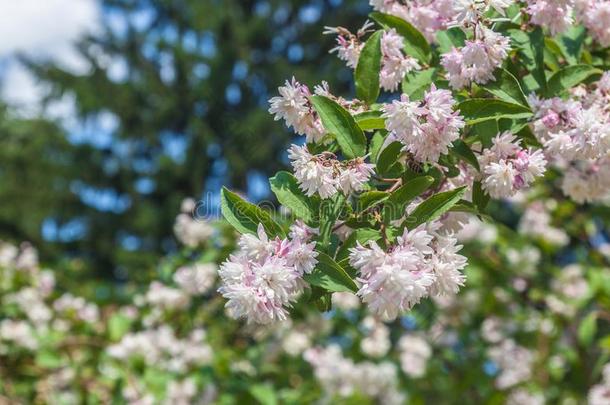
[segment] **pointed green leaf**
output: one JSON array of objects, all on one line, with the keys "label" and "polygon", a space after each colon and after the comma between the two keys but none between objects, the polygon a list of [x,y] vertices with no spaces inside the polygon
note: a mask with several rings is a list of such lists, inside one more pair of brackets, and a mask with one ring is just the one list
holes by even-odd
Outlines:
[{"label": "pointed green leaf", "polygon": [[405,226],[411,229],[415,228],[419,225],[433,221],[451,209],[462,198],[466,191],[466,187],[465,186],[453,190],[436,194],[432,196],[420,204],[405,221]]},{"label": "pointed green leaf", "polygon": [[480,168],[478,160],[476,156],[467,144],[461,140],[457,140],[453,142],[453,146],[452,150],[462,159],[474,167],[478,171],[480,171]]},{"label": "pointed green leaf", "polygon": [[318,207],[313,198],[307,197],[299,187],[297,180],[291,173],[281,171],[269,180],[271,188],[280,203],[289,208],[296,217],[300,218],[309,223],[313,222],[317,219]]},{"label": "pointed green leaf", "polygon": [[336,255],[336,260],[338,263],[343,261],[349,257],[349,249],[355,247],[357,242],[363,244],[369,241],[378,241],[381,237],[381,231],[369,228],[361,228],[353,231],[350,235],[343,243]]},{"label": "pointed green leaf", "polygon": [[437,74],[438,70],[434,68],[430,68],[422,71],[415,71],[407,73],[402,83],[402,89],[403,93],[408,95],[411,100],[419,100],[423,98],[425,91],[429,90]]},{"label": "pointed green leaf", "polygon": [[319,115],[326,130],[334,135],[345,157],[351,159],[360,156],[366,155],[366,138],[362,130],[348,111],[334,101],[326,97],[318,95],[311,97],[311,102]]},{"label": "pointed green leaf", "polygon": [[377,31],[371,35],[365,44],[360,54],[357,66],[355,70],[355,83],[357,98],[369,105],[374,103],[378,98],[380,91],[380,75],[382,54],[381,51],[381,37],[384,31]]},{"label": "pointed green leaf", "polygon": [[586,80],[592,77],[601,75],[603,71],[592,66],[586,65],[572,65],[564,68],[557,72],[549,79],[548,86],[547,97],[551,97],[556,96],[567,90],[571,89]]},{"label": "pointed green leaf", "polygon": [[473,185],[473,191],[472,196],[473,202],[479,211],[479,212],[483,212],[489,202],[490,198],[488,194],[482,189],[482,185],[480,181],[475,181]]},{"label": "pointed green leaf", "polygon": [[408,204],[428,189],[434,183],[435,179],[430,176],[422,176],[412,180],[403,185],[392,193],[384,204],[383,215],[384,220],[386,223],[400,218],[404,215]]},{"label": "pointed green leaf", "polygon": [[460,103],[458,106],[460,113],[465,119],[467,124],[471,125],[490,120],[496,120],[502,118],[519,119],[532,117],[533,113],[529,108],[521,105],[494,99],[469,99]]},{"label": "pointed green leaf", "polygon": [[244,200],[238,195],[223,187],[221,193],[221,211],[225,219],[237,230],[241,233],[252,233],[256,235],[259,223],[263,225],[268,236],[272,237],[279,236],[284,237],[286,232],[271,218],[270,214],[255,205]]},{"label": "pointed green leaf", "polygon": [[593,341],[595,337],[597,330],[597,316],[596,312],[592,312],[584,318],[580,324],[578,330],[578,339],[581,344],[586,346],[590,345]]},{"label": "pointed green leaf", "polygon": [[383,149],[379,155],[377,162],[377,172],[382,176],[386,174],[390,168],[397,160],[404,145],[398,141],[394,141],[388,145]]},{"label": "pointed green leaf", "polygon": [[313,285],[321,287],[331,292],[358,292],[358,287],[346,271],[329,256],[325,253],[319,252],[318,258],[318,264],[312,273],[304,275],[304,280]]},{"label": "pointed green leaf", "polygon": [[405,40],[405,49],[406,53],[417,58],[424,63],[429,63],[431,56],[431,48],[424,36],[413,25],[398,17],[391,15],[378,12],[374,12],[370,14],[371,18],[385,28],[394,28]]},{"label": "pointed green leaf", "polygon": [[510,103],[518,104],[528,107],[528,101],[524,94],[520,84],[514,75],[504,69],[499,69],[496,73],[495,81],[488,83],[482,87],[489,92],[499,98],[499,99]]},{"label": "pointed green leaf", "polygon": [[450,52],[454,48],[459,48],[464,46],[466,38],[464,31],[461,28],[455,27],[447,30],[439,31],[436,35],[439,46],[439,50],[441,54]]},{"label": "pointed green leaf", "polygon": [[370,131],[382,129],[385,129],[385,119],[381,117],[382,113],[381,111],[368,111],[355,115],[354,118],[360,128],[364,131]]}]

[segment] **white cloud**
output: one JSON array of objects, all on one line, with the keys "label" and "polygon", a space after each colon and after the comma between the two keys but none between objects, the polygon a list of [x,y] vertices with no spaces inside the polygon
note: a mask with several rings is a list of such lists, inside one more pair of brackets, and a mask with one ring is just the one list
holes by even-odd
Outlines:
[{"label": "white cloud", "polygon": [[16,53],[22,53],[35,58],[51,59],[72,70],[81,72],[87,68],[85,61],[81,59],[75,51],[73,46],[76,40],[87,31],[94,31],[99,27],[100,13],[96,0],[0,0],[0,60],[5,65],[2,74],[2,89],[1,94],[4,100],[30,110],[39,99],[42,90],[25,69],[13,60]]}]

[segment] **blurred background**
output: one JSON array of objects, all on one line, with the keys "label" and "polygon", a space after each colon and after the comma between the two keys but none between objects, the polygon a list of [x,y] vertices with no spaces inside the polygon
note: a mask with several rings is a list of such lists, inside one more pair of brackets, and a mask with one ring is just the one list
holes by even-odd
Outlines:
[{"label": "blurred background", "polygon": [[267,101],[284,81],[294,75],[311,86],[324,78],[338,94],[346,93],[352,74],[337,58],[323,56],[332,48],[334,38],[321,36],[322,26],[330,24],[356,28],[364,19],[370,8],[363,0],[20,0],[0,0],[0,78],[1,82],[0,119],[0,239],[17,242],[26,240],[37,246],[45,263],[77,259],[92,277],[109,280],[137,279],[137,269],[152,268],[160,256],[177,249],[171,226],[185,196],[205,200],[204,214],[216,214],[219,188],[224,184],[239,190],[255,201],[270,197],[266,178],[284,164],[284,152],[292,135],[267,113]]}]

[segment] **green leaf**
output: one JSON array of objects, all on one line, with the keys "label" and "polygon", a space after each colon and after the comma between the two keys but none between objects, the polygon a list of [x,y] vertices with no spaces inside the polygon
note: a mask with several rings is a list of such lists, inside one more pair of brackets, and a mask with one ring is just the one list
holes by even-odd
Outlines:
[{"label": "green leaf", "polygon": [[580,324],[578,330],[578,339],[581,344],[585,346],[589,345],[593,342],[595,335],[597,331],[597,312],[592,312],[585,317]]},{"label": "green leaf", "polygon": [[256,206],[244,200],[238,195],[223,187],[221,193],[221,211],[225,219],[237,230],[241,233],[252,233],[256,235],[259,223],[262,224],[267,234],[271,237],[279,236],[284,237],[286,232],[271,218],[270,214]]},{"label": "green leaf", "polygon": [[456,153],[459,157],[474,167],[478,171],[480,171],[479,163],[477,158],[470,148],[466,143],[461,140],[457,140],[453,142],[453,146],[452,151]]},{"label": "green leaf", "polygon": [[565,91],[570,89],[593,76],[601,75],[603,71],[592,66],[586,65],[574,65],[563,68],[551,76],[548,83],[547,96],[549,98],[560,94]]},{"label": "green leaf", "polygon": [[36,352],[35,363],[38,367],[51,369],[60,368],[66,361],[61,357],[60,353],[46,349],[43,349]]},{"label": "green leaf", "polygon": [[431,56],[431,48],[424,36],[412,25],[406,21],[398,17],[378,12],[374,12],[370,14],[371,18],[385,28],[394,28],[405,40],[405,52],[410,55],[415,57],[424,63],[429,63]]},{"label": "green leaf", "polygon": [[544,67],[544,36],[540,27],[536,27],[532,32],[528,33],[524,31],[516,29],[510,29],[508,31],[513,43],[519,51],[521,56],[521,61],[532,74],[539,87],[545,90],[546,86],[546,77]]},{"label": "green leaf", "polygon": [[393,192],[384,204],[383,216],[385,223],[401,218],[405,213],[406,207],[417,197],[430,188],[430,186],[436,181],[432,176],[423,176],[414,179],[408,182]]},{"label": "green leaf", "polygon": [[376,166],[378,174],[382,175],[382,176],[386,174],[394,163],[396,162],[404,145],[401,142],[395,141],[388,145],[383,149],[379,155]]},{"label": "green leaf", "polygon": [[354,118],[360,128],[364,131],[371,131],[381,129],[385,129],[385,119],[381,117],[382,113],[381,111],[368,111],[355,115]]},{"label": "green leaf", "polygon": [[446,53],[450,52],[454,48],[459,48],[464,46],[466,38],[466,36],[462,29],[455,27],[447,30],[439,31],[436,35],[439,46],[440,53]]},{"label": "green leaf", "polygon": [[291,210],[296,217],[300,218],[309,223],[314,222],[317,218],[318,204],[313,204],[313,199],[306,196],[299,187],[297,180],[290,172],[280,171],[273,177],[269,179],[270,185],[279,202]]},{"label": "green leaf", "polygon": [[273,387],[271,384],[255,384],[250,386],[249,391],[252,396],[262,405],[274,405],[278,404],[278,400]]},{"label": "green leaf", "polygon": [[475,181],[473,185],[473,191],[472,196],[473,202],[479,211],[480,212],[484,211],[484,210],[488,204],[490,199],[489,195],[486,194],[482,188],[482,185],[480,181]]},{"label": "green leaf", "polygon": [[312,273],[304,275],[304,280],[313,285],[321,287],[331,292],[358,292],[358,287],[346,271],[329,256],[325,253],[319,252],[317,259],[318,259],[318,264]]},{"label": "green leaf", "polygon": [[438,71],[436,68],[431,68],[426,70],[409,72],[405,77],[402,83],[402,89],[403,93],[408,95],[411,100],[419,100],[423,98],[424,94],[430,87]]},{"label": "green leaf", "polygon": [[357,204],[357,211],[360,211],[368,209],[382,202],[389,197],[388,193],[381,191],[374,190],[370,191],[360,194]]},{"label": "green leaf", "polygon": [[564,32],[558,40],[557,45],[561,50],[566,60],[571,65],[577,65],[581,59],[582,49],[586,36],[586,30],[584,26],[580,25],[574,25]]},{"label": "green leaf", "polygon": [[351,159],[360,156],[366,155],[366,138],[362,130],[348,111],[334,101],[326,97],[317,95],[310,98],[311,102],[319,115],[326,130],[334,135],[345,157]]},{"label": "green leaf", "polygon": [[327,250],[329,249],[332,229],[343,210],[345,204],[346,198],[342,193],[338,193],[330,199],[323,200],[320,205],[320,245],[322,249]]},{"label": "green leaf", "polygon": [[499,99],[507,102],[528,107],[528,101],[524,94],[520,84],[516,77],[506,70],[504,69],[499,69],[496,74],[496,78],[494,82],[487,83],[486,85],[482,86],[485,90],[499,98]]},{"label": "green leaf", "polygon": [[342,245],[339,249],[336,255],[336,261],[341,262],[349,257],[349,249],[355,247],[357,242],[363,244],[369,241],[378,241],[381,237],[381,231],[369,228],[361,228],[353,231],[348,238],[344,241]]},{"label": "green leaf", "polygon": [[121,339],[129,330],[131,325],[131,319],[119,313],[115,313],[109,318],[108,323],[108,329],[109,339],[112,341],[117,341]]},{"label": "green leaf", "polygon": [[369,150],[369,158],[371,162],[376,164],[382,147],[385,142],[386,135],[380,131],[377,131],[373,136],[370,143]]},{"label": "green leaf", "polygon": [[438,218],[452,208],[462,197],[466,191],[466,187],[464,186],[453,190],[436,194],[432,196],[420,204],[405,221],[405,225],[411,229],[415,228],[421,224],[430,222]]},{"label": "green leaf", "polygon": [[529,108],[521,105],[495,99],[469,99],[460,103],[458,106],[460,113],[465,119],[467,124],[471,125],[490,120],[496,120],[502,118],[518,119],[525,118],[530,118],[533,114]]},{"label": "green leaf", "polygon": [[355,83],[357,98],[369,105],[374,103],[378,98],[380,91],[380,75],[382,54],[381,51],[381,37],[384,31],[377,31],[371,35],[362,49],[355,72]]}]

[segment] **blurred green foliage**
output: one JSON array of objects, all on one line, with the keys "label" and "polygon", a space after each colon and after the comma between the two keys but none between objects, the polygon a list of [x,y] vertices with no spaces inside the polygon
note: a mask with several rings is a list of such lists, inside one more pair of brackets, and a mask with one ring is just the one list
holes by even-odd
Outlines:
[{"label": "blurred green foliage", "polygon": [[[163,254],[176,248],[171,226],[183,197],[201,198],[205,191],[217,196],[221,183],[247,192],[251,173],[271,174],[283,166],[282,157],[291,134],[266,113],[268,99],[284,81],[293,75],[312,86],[325,77],[339,93],[347,93],[351,74],[334,58],[324,57],[335,39],[321,35],[321,27],[328,24],[351,26],[362,19],[357,5],[367,11],[366,3],[355,1],[312,1],[124,0],[99,0],[103,11],[102,27],[77,43],[78,52],[92,66],[88,72],[76,74],[56,64],[24,58],[23,62],[49,90],[44,102],[48,105],[73,99],[78,121],[93,122],[103,116],[117,122],[110,142],[97,142],[95,134],[77,142],[68,142],[70,134],[45,120],[15,120],[3,113],[3,145],[0,184],[4,196],[0,238],[42,242],[41,229],[45,220],[52,220],[54,233],[45,245],[38,243],[46,260],[55,260],[66,254],[85,260],[98,276],[135,276],[133,269],[149,268]],[[206,208],[215,208],[215,199]]]}]

